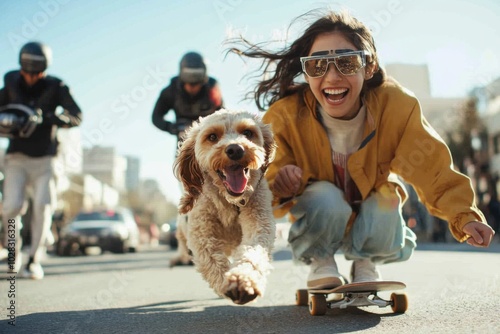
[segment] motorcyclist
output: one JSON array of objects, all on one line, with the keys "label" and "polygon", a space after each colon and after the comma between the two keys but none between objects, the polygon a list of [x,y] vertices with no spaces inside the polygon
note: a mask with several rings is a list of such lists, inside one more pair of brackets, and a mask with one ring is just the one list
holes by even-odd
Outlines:
[{"label": "motorcyclist", "polygon": [[[223,107],[223,102],[221,93],[216,79],[208,76],[206,65],[202,56],[196,52],[188,52],[181,58],[179,75],[172,78],[169,85],[162,90],[154,108],[152,116],[152,122],[158,129],[169,132],[170,134],[176,135],[180,141],[183,131],[201,116],[206,116]],[[165,120],[165,116],[169,113],[170,110],[174,110],[176,121],[172,122]]]},{"label": "motorcyclist", "polygon": [[[68,86],[60,79],[46,74],[46,70],[51,61],[52,50],[46,45],[38,42],[29,42],[21,48],[19,56],[20,70],[9,71],[4,77],[4,87],[0,89],[0,136],[9,137],[9,144],[6,152],[4,165],[3,216],[4,231],[11,229],[14,224],[16,235],[15,241],[7,238],[7,232],[4,241],[6,248],[15,252],[15,262],[9,264],[9,272],[16,274],[21,267],[20,215],[25,199],[25,187],[30,186],[33,191],[33,211],[31,225],[31,248],[29,254],[29,260],[23,273],[26,278],[43,279],[44,273],[40,263],[43,256],[46,237],[50,230],[52,214],[56,196],[53,166],[58,147],[57,129],[61,127],[67,128],[80,125],[82,112],[70,93]],[[59,114],[55,109],[59,107],[63,109]]]},{"label": "motorcyclist", "polygon": [[[172,78],[170,84],[162,90],[154,108],[152,116],[152,122],[159,129],[170,133],[177,136],[178,142],[182,141],[183,132],[195,121],[200,117],[209,115],[223,107],[223,102],[221,93],[216,79],[212,78],[207,75],[207,68],[203,58],[198,52],[188,52],[181,58],[180,65],[179,75]],[[178,255],[170,260],[170,266],[192,264],[191,259],[186,243],[186,232],[187,218],[183,215],[178,215],[176,236],[178,240]],[[171,109],[174,111],[176,120],[172,122],[166,120],[165,117]]]}]

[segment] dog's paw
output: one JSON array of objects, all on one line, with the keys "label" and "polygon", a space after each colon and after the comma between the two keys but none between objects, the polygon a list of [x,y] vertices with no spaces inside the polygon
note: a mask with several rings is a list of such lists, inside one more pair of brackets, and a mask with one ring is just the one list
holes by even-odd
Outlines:
[{"label": "dog's paw", "polygon": [[247,263],[234,268],[227,273],[226,274],[226,283],[225,296],[231,299],[236,304],[242,305],[247,303],[262,295],[263,290],[257,282],[262,282],[262,278],[260,274],[253,269],[251,265]]},{"label": "dog's paw", "polygon": [[225,296],[231,299],[235,304],[242,305],[252,301],[261,294],[252,286],[252,282],[244,279],[245,278],[234,276],[229,277],[229,289],[225,292]]},{"label": "dog's paw", "polygon": [[256,294],[249,294],[245,291],[240,291],[237,289],[232,289],[234,290],[227,291],[225,295],[227,297],[231,299],[234,303],[239,305],[243,305],[254,300],[254,299],[258,297],[258,295]]}]

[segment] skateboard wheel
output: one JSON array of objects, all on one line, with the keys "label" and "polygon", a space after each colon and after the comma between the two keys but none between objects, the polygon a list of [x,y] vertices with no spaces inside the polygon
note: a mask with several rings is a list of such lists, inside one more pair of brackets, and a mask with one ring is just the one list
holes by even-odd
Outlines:
[{"label": "skateboard wheel", "polygon": [[308,301],[309,295],[307,290],[305,289],[300,289],[296,291],[296,305],[299,306],[306,306],[308,305]]},{"label": "skateboard wheel", "polygon": [[318,315],[322,315],[326,314],[327,306],[326,297],[323,295],[311,295],[309,299],[309,308],[310,314],[314,316]]},{"label": "skateboard wheel", "polygon": [[391,300],[392,304],[391,307],[394,313],[405,313],[408,307],[408,300],[406,294],[391,293]]}]

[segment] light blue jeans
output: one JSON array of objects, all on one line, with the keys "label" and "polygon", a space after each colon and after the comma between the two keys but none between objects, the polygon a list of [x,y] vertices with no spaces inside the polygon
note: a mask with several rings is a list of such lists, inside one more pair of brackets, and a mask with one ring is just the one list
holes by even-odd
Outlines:
[{"label": "light blue jeans", "polygon": [[347,203],[341,190],[331,183],[326,181],[319,181],[309,185],[301,196],[297,197],[297,202],[290,211],[296,220],[291,227],[288,240],[292,248],[294,259],[309,264],[312,258],[322,258],[333,256],[337,250],[341,249],[348,260],[369,259],[378,264],[409,260],[416,245],[416,236],[406,225],[402,215],[401,199],[398,194],[392,193],[390,197],[374,192],[362,202],[359,212],[349,233],[345,234],[347,224],[352,212],[351,206]]}]

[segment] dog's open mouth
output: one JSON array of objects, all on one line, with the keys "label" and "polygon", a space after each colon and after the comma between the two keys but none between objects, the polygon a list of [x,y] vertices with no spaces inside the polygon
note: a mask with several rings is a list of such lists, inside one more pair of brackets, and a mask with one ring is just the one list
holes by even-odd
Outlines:
[{"label": "dog's open mouth", "polygon": [[222,170],[217,170],[217,173],[221,179],[229,194],[233,196],[239,196],[244,193],[249,179],[250,173],[249,168],[244,167],[240,165],[233,165],[226,167]]}]

